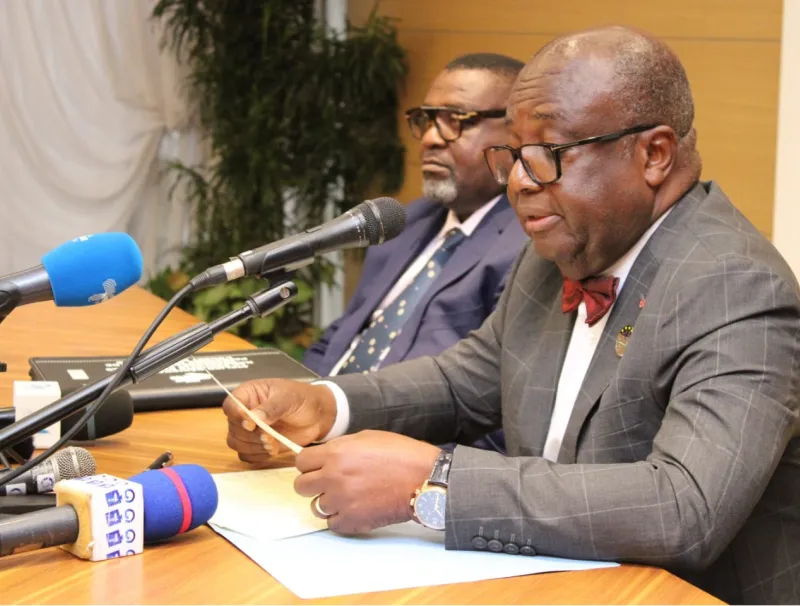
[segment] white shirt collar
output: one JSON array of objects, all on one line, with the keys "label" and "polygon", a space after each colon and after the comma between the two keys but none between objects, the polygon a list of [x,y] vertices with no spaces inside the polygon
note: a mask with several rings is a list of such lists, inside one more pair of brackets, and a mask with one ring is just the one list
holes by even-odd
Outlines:
[{"label": "white shirt collar", "polygon": [[671,206],[666,212],[659,217],[627,252],[609,268],[601,273],[601,275],[613,275],[619,279],[619,284],[616,292],[621,292],[624,283],[635,261],[646,244],[652,235],[672,210]]},{"label": "white shirt collar", "polygon": [[502,195],[502,193],[486,203],[474,212],[462,223],[453,210],[449,210],[444,224],[439,234],[445,234],[455,228],[460,229],[466,237],[470,237],[480,224],[483,219],[500,199]]}]

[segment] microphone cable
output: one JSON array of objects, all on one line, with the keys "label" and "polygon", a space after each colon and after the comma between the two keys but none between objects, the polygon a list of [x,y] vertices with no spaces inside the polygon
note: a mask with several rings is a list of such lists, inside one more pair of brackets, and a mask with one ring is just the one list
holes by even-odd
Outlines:
[{"label": "microphone cable", "polygon": [[132,351],[125,362],[117,371],[110,382],[96,400],[87,406],[83,416],[51,446],[35,457],[8,473],[0,479],[0,487],[4,485],[43,462],[50,457],[85,426],[89,420],[107,400],[110,395],[120,384],[156,330],[163,322],[166,317],[188,294],[194,290],[194,284],[190,282],[173,296],[150,325]]}]

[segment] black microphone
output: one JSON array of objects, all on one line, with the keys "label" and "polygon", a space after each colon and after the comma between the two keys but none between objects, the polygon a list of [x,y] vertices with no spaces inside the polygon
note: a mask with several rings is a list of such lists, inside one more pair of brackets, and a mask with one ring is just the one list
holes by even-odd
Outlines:
[{"label": "black microphone", "polygon": [[361,248],[387,241],[399,235],[405,227],[405,208],[397,201],[387,196],[364,202],[331,221],[300,233],[240,254],[229,262],[211,267],[191,280],[194,289],[203,288],[237,279],[244,276],[262,276],[280,270],[291,271],[311,263],[315,256],[342,249]]},{"label": "black microphone", "polygon": [[[249,296],[242,306],[208,323],[202,322],[169,338],[142,352],[121,382],[119,388],[134,382],[139,382],[168,367],[212,342],[215,335],[230,329],[255,316],[262,317],[282,307],[297,294],[297,286],[290,281],[281,283]],[[114,375],[108,375],[102,379],[78,389],[6,427],[0,427],[0,451],[10,446],[80,410],[93,402],[114,379]],[[0,485],[4,480],[0,476]]]},{"label": "black microphone", "polygon": [[[93,456],[85,449],[78,447],[69,447],[55,453],[52,457],[19,476],[6,485],[0,487],[0,496],[38,494],[51,491],[56,483],[62,479],[68,479],[87,476],[96,473],[96,464]],[[11,473],[11,469],[0,472],[0,478],[7,474]]]},{"label": "black microphone", "polygon": [[[106,437],[120,432],[131,426],[134,416],[134,407],[129,391],[120,390],[112,393],[103,405],[76,434],[71,440],[78,441],[90,441]],[[0,428],[10,425],[16,421],[16,410],[12,407],[0,408]],[[60,423],[62,435],[72,428],[83,415],[83,411],[79,411],[64,418]],[[28,448],[19,443],[13,447],[19,452],[27,452]],[[24,458],[31,458],[29,454]]]},{"label": "black microphone", "polygon": [[46,493],[44,494],[0,496],[0,516],[12,516],[24,514],[51,508],[57,506],[57,498],[55,493]]}]

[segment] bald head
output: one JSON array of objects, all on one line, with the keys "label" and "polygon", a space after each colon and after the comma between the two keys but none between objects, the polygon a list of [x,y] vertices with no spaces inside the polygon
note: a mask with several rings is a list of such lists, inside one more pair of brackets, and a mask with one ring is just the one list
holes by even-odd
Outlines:
[{"label": "bald head", "polygon": [[584,70],[602,70],[605,74],[603,85],[616,114],[628,125],[639,124],[663,124],[671,127],[679,139],[689,134],[694,120],[694,106],[688,79],[681,63],[673,51],[662,42],[645,33],[625,27],[614,26],[584,31],[556,38],[538,51],[523,71],[522,80],[544,62],[552,66],[558,63],[569,66],[565,77],[575,79],[576,89],[583,82],[592,87],[597,85],[596,78],[589,81],[582,77]]},{"label": "bald head", "polygon": [[519,74],[509,97],[507,117],[513,139],[523,145],[516,160],[507,168],[509,197],[540,256],[555,261],[565,276],[578,279],[603,272],[627,252],[648,228],[687,192],[699,177],[701,163],[695,148],[694,106],[686,73],[676,55],[662,42],[646,34],[624,27],[611,27],[574,33],[557,38],[538,51]]}]

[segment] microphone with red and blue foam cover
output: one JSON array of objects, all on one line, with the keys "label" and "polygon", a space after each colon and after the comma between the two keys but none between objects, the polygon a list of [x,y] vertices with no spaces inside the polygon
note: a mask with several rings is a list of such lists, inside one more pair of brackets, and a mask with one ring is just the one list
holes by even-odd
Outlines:
[{"label": "microphone with red and blue foam cover", "polygon": [[4,318],[17,306],[44,301],[53,300],[57,306],[71,307],[93,305],[107,300],[138,282],[141,277],[143,264],[141,252],[134,240],[127,234],[119,232],[109,232],[75,238],[43,255],[41,265],[0,278],[0,319]]},{"label": "microphone with red and blue foam cover", "polygon": [[146,471],[124,481],[105,474],[56,483],[59,506],[0,521],[0,556],[11,555],[18,552],[59,545],[82,559],[97,561],[140,553],[144,544],[160,542],[204,524],[214,515],[218,504],[218,492],[211,474],[199,465],[186,464]]},{"label": "microphone with red and blue foam cover", "polygon": [[191,530],[206,523],[214,514],[218,505],[218,495],[217,488],[210,473],[201,466],[192,464],[184,464],[153,470],[149,470],[131,477],[130,481],[140,483],[144,489],[144,543],[157,542]]}]

